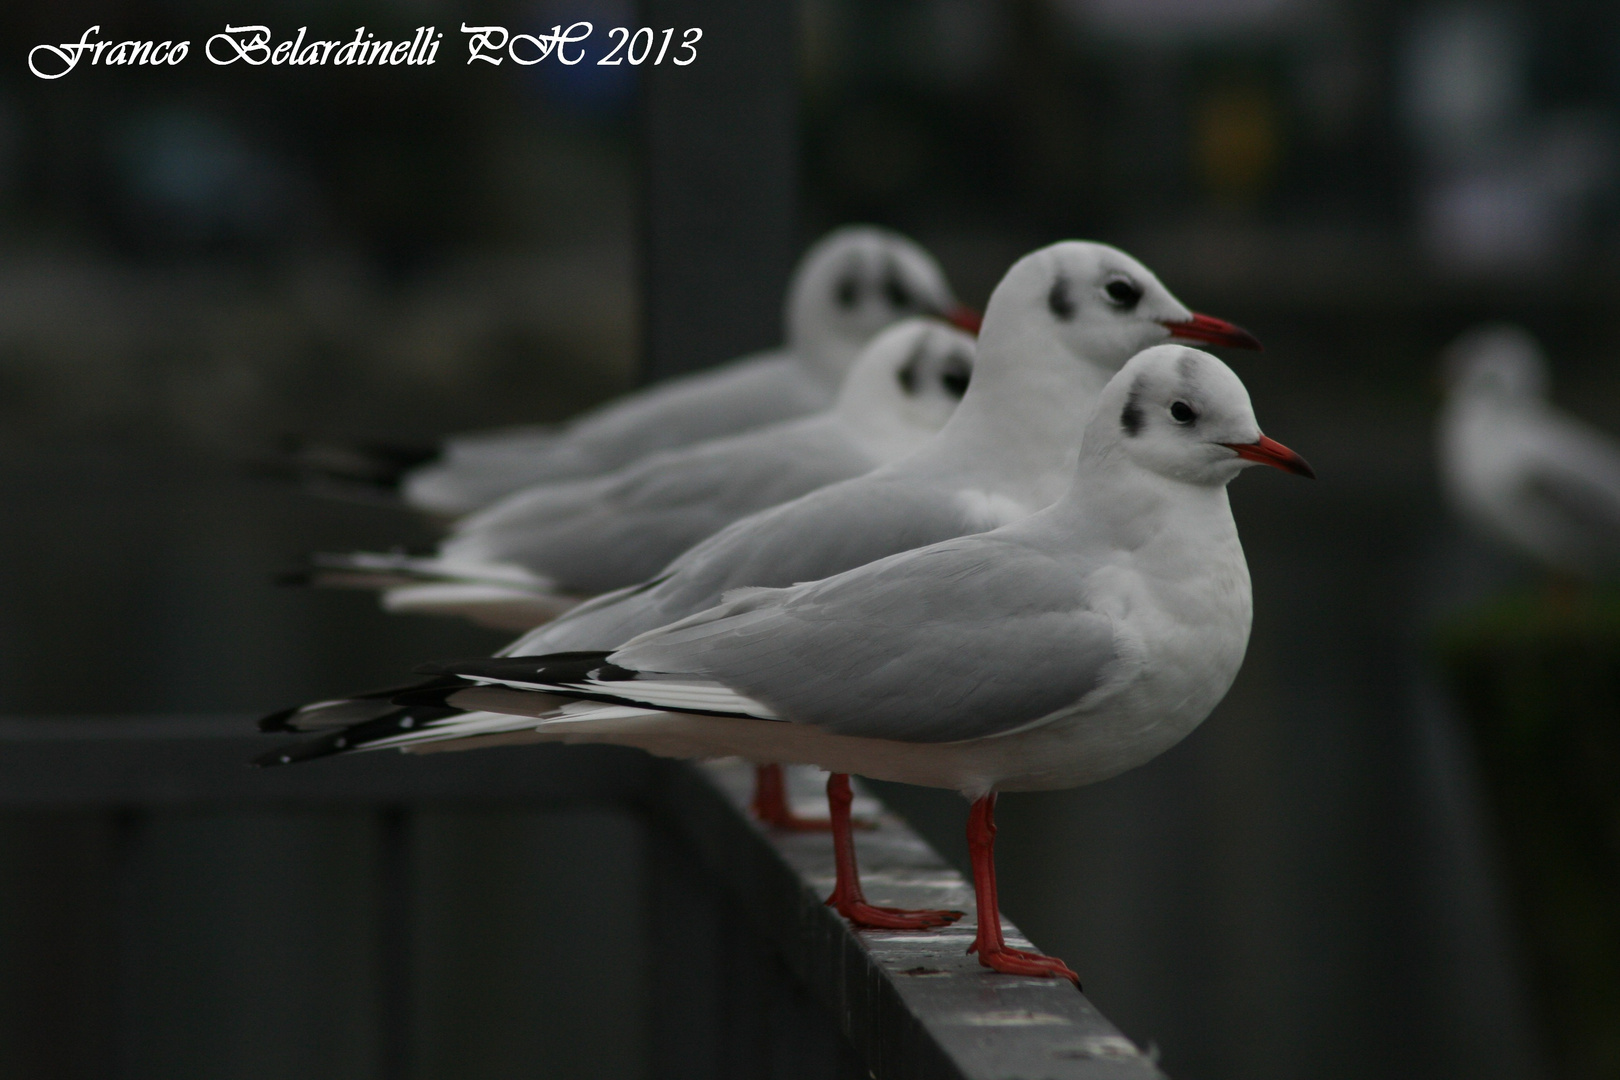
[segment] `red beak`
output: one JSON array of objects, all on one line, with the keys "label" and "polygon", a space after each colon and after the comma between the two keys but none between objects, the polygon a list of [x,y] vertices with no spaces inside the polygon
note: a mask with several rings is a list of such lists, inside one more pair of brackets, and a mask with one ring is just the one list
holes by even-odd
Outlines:
[{"label": "red beak", "polygon": [[952,324],[970,334],[977,335],[982,323],[982,315],[973,308],[963,305],[955,305],[944,314],[945,319]]},{"label": "red beak", "polygon": [[1166,321],[1162,324],[1171,331],[1173,341],[1181,343],[1211,344],[1258,350],[1264,348],[1252,334],[1230,322],[1203,314],[1194,313],[1191,319],[1184,321]]},{"label": "red beak", "polygon": [[1274,467],[1312,479],[1316,478],[1314,470],[1300,455],[1278,442],[1262,435],[1257,442],[1250,444],[1224,444],[1241,458]]}]

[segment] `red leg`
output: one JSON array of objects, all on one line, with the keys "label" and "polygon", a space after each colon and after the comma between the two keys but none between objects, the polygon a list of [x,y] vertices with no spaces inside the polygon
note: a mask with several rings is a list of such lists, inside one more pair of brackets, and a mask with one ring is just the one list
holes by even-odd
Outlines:
[{"label": "red leg", "polygon": [[1063,976],[1080,985],[1078,976],[1057,958],[1009,947],[1005,944],[1001,927],[994,861],[994,841],[996,830],[994,822],[995,792],[973,801],[968,822],[968,839],[972,861],[977,908],[977,934],[968,952],[977,952],[981,964],[1002,973],[1043,977]]},{"label": "red leg", "polygon": [[788,831],[827,831],[832,827],[830,822],[822,819],[798,817],[792,810],[787,800],[785,780],[782,766],[778,764],[756,766],[756,786],[751,808],[757,818],[772,828]]},{"label": "red leg", "polygon": [[918,910],[873,906],[866,901],[860,883],[854,845],[850,809],[853,798],[848,775],[834,773],[829,776],[827,788],[835,853],[836,881],[834,890],[826,902],[857,927],[881,929],[930,929],[946,925],[961,917],[962,912],[947,910]]}]

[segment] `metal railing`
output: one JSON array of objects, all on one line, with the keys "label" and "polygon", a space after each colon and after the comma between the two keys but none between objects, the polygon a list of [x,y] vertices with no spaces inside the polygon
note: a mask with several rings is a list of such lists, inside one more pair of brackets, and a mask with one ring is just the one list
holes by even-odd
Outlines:
[{"label": "metal railing", "polygon": [[[753,770],[737,764],[686,765],[618,748],[541,746],[417,757],[380,753],[258,773],[243,763],[266,744],[243,720],[228,717],[0,720],[0,810],[94,810],[121,822],[153,811],[255,809],[294,814],[312,807],[364,808],[378,816],[369,834],[377,880],[374,926],[379,937],[374,1073],[388,1079],[422,1074],[412,1059],[413,937],[427,932],[413,895],[410,835],[415,814],[427,806],[614,806],[629,812],[644,830],[646,970],[625,983],[646,988],[646,1074],[662,1078],[872,1077],[883,1078],[1116,1078],[1161,1076],[1156,1066],[1065,981],[994,975],[964,952],[973,935],[973,890],[923,840],[873,800],[859,808],[876,826],[857,837],[868,892],[877,903],[965,909],[962,923],[936,932],[856,932],[821,902],[832,883],[831,843],[824,833],[777,834],[759,826],[744,809]],[[126,854],[117,873],[139,875]],[[535,1061],[532,1075],[549,1075],[544,1061]],[[280,948],[321,947],[291,939]]]}]

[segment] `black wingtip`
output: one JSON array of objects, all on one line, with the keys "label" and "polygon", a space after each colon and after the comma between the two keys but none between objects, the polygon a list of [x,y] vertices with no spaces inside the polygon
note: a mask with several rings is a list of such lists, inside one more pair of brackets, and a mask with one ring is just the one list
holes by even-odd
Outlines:
[{"label": "black wingtip", "polygon": [[[484,657],[430,665],[435,673],[467,678],[552,683],[582,683],[588,680],[609,681],[633,678],[636,673],[607,662],[611,652],[605,650],[556,653],[538,656]],[[427,671],[426,665],[417,671]]]},{"label": "black wingtip", "polygon": [[302,706],[294,706],[273,713],[261,718],[257,723],[258,731],[266,733],[275,733],[293,730],[290,723],[291,719],[302,710]]},{"label": "black wingtip", "polygon": [[454,694],[472,688],[471,684],[461,680],[456,680],[455,685],[418,688],[401,692],[390,699],[393,704],[405,707],[417,708],[421,707],[451,709],[455,708],[448,699]]},{"label": "black wingtip", "polygon": [[465,710],[449,706],[401,708],[382,717],[367,721],[318,738],[272,750],[253,759],[252,764],[260,769],[300,763],[362,749],[376,741],[413,731],[426,723],[462,714]]},{"label": "black wingtip", "polygon": [[294,744],[270,751],[253,759],[251,764],[258,768],[269,768],[309,761],[342,753],[350,747],[346,731],[322,737],[322,738]]}]

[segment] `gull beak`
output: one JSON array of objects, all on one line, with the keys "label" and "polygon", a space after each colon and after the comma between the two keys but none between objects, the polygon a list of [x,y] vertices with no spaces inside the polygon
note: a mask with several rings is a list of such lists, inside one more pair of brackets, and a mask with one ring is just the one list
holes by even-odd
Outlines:
[{"label": "gull beak", "polygon": [[1221,444],[1234,451],[1240,458],[1274,467],[1312,479],[1316,478],[1314,470],[1300,455],[1278,442],[1262,435],[1257,442],[1244,444]]},{"label": "gull beak", "polygon": [[945,320],[962,330],[970,334],[977,335],[982,323],[982,315],[973,308],[963,305],[955,305],[942,314]]},{"label": "gull beak", "polygon": [[1190,319],[1183,321],[1166,321],[1162,323],[1171,333],[1173,342],[1185,344],[1208,344],[1262,350],[1262,345],[1252,334],[1230,322],[1195,312]]}]

